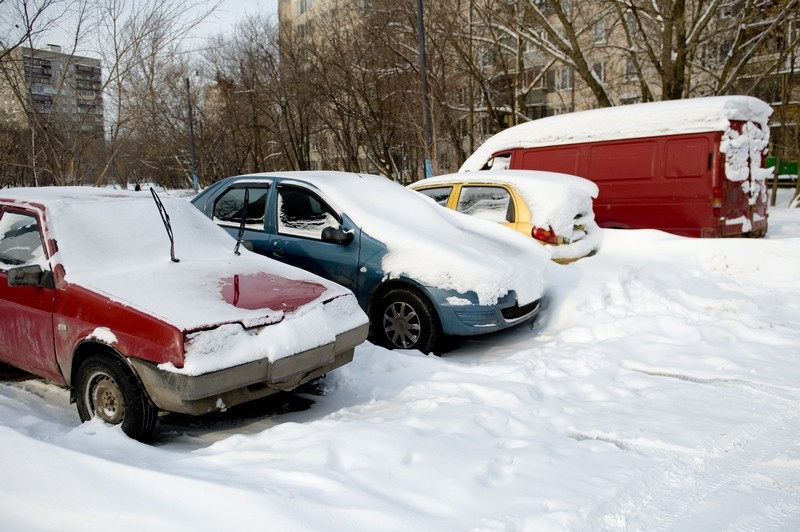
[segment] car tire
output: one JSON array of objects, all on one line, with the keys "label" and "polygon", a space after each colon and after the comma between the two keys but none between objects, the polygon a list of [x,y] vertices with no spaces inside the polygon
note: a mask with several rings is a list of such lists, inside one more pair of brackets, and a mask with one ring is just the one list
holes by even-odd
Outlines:
[{"label": "car tire", "polygon": [[123,431],[131,438],[142,441],[148,438],[155,428],[158,416],[158,409],[152,402],[135,375],[125,363],[115,356],[107,354],[94,354],[87,357],[80,366],[76,374],[75,389],[78,411],[82,421],[99,418],[105,422],[114,425],[121,424]]},{"label": "car tire", "polygon": [[377,343],[391,349],[415,349],[427,354],[434,351],[437,347],[442,336],[435,311],[425,297],[410,289],[392,289],[381,297],[375,309],[373,323],[374,335]]}]

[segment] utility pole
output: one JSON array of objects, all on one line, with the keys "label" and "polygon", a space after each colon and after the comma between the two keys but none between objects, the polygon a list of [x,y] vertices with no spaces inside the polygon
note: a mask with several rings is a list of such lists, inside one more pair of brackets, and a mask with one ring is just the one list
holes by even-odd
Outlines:
[{"label": "utility pole", "polygon": [[191,157],[192,179],[193,190],[196,194],[199,188],[198,179],[196,168],[196,164],[195,145],[193,127],[193,117],[191,99],[189,78],[185,77],[185,82],[187,97],[190,140]]},{"label": "utility pole", "polygon": [[431,159],[433,143],[432,136],[432,124],[427,75],[425,37],[422,0],[417,0],[417,22],[418,36],[419,58],[419,66],[423,103],[424,141],[425,139],[425,177],[432,177],[432,170]]}]

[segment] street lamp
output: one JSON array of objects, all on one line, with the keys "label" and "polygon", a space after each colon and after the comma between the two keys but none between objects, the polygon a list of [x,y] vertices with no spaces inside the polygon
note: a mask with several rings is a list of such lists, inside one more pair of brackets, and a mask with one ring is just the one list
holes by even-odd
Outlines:
[{"label": "street lamp", "polygon": [[193,117],[191,99],[189,77],[185,77],[185,82],[187,97],[188,112],[189,128],[190,140],[191,156],[192,178],[193,191],[197,194],[199,186],[196,165],[195,145],[193,127]]},{"label": "street lamp", "polygon": [[431,156],[433,142],[432,139],[432,124],[430,100],[429,101],[426,59],[425,38],[422,0],[417,0],[417,22],[418,36],[419,58],[419,67],[421,83],[423,103],[424,138],[425,142],[425,177],[432,177]]}]

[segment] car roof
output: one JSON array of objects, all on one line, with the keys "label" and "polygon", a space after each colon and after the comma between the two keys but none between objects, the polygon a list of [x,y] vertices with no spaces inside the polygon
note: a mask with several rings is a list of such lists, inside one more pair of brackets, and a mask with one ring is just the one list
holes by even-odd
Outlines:
[{"label": "car roof", "polygon": [[483,170],[475,172],[462,172],[427,178],[411,184],[409,188],[415,189],[423,187],[454,183],[475,185],[482,184],[498,184],[509,185],[520,190],[529,190],[544,186],[553,187],[567,187],[580,190],[593,197],[598,197],[598,188],[596,184],[584,178],[575,175],[553,172],[529,170]]}]

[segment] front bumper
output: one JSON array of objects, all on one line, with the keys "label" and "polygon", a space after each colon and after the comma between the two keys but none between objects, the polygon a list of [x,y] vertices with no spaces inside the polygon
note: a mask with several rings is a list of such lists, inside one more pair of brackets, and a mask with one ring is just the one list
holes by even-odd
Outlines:
[{"label": "front bumper", "polygon": [[475,304],[465,305],[439,304],[439,313],[443,332],[448,335],[459,336],[467,336],[483,334],[508,328],[534,319],[542,309],[542,299],[538,299],[525,305],[518,306],[515,293],[511,292],[504,297],[495,305],[479,305]]},{"label": "front bumper", "polygon": [[221,410],[281,391],[289,391],[332,370],[352,361],[355,347],[367,339],[368,323],[359,327],[338,335],[335,341],[294,355],[273,361],[263,359],[197,376],[191,376],[162,370],[152,363],[137,359],[129,359],[152,401],[160,410],[195,415]]}]

